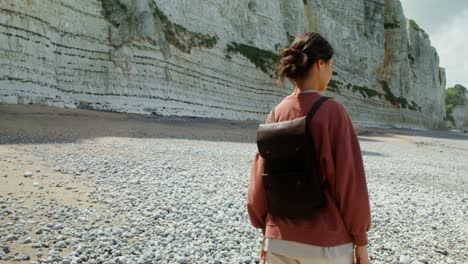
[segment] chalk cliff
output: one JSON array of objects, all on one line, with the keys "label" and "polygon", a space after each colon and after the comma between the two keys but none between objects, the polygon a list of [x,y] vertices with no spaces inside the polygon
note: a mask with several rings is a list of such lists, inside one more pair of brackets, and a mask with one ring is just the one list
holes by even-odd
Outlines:
[{"label": "chalk cliff", "polygon": [[305,31],[318,31],[328,38],[336,50],[334,77],[326,94],[336,98],[346,105],[355,121],[366,123],[387,124],[409,127],[442,127],[445,114],[445,70],[439,67],[439,58],[426,33],[413,22],[405,19],[399,0],[354,0],[338,1],[316,0],[238,0],[177,0],[45,0],[39,1],[1,0],[0,8],[0,102],[24,104],[41,103],[62,107],[76,107],[100,110],[165,115],[264,120],[273,105],[292,91],[292,86],[276,87],[270,71],[280,49],[287,46],[294,36]]}]

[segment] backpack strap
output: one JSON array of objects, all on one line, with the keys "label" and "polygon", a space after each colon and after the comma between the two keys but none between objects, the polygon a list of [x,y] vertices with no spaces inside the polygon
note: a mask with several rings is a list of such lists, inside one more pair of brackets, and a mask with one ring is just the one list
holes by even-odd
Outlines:
[{"label": "backpack strap", "polygon": [[[314,104],[308,113],[306,118],[306,122],[308,122],[313,117],[315,113],[323,102],[328,99],[332,98],[333,97],[321,96]],[[276,121],[275,114],[275,110],[276,106],[271,110],[272,116],[270,123],[275,123]]]},{"label": "backpack strap", "polygon": [[[311,136],[308,135],[310,135],[309,126],[309,121],[311,120],[322,103],[329,99],[334,97],[321,96],[314,104],[311,108],[306,118],[306,125],[305,123],[306,131],[306,141],[313,145],[314,147],[314,144]],[[306,152],[309,154],[306,154],[308,160],[315,159],[317,162],[317,159],[315,155],[310,152]],[[323,190],[325,190],[329,184],[328,180],[326,180],[324,184],[322,186]],[[312,164],[308,162],[306,166],[310,166]],[[320,170],[320,166],[318,165],[319,170]]]},{"label": "backpack strap", "polygon": [[307,115],[306,120],[306,133],[308,136],[309,132],[309,120],[311,120],[322,103],[331,98],[333,97],[323,96],[321,96],[314,104],[311,108]]}]

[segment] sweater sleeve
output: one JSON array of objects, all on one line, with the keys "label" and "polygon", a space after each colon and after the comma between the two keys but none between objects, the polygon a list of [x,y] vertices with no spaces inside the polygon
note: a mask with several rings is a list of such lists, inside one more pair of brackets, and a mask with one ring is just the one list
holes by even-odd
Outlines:
[{"label": "sweater sleeve", "polygon": [[263,173],[263,158],[259,154],[258,150],[256,150],[253,164],[250,176],[250,180],[248,189],[247,200],[247,209],[249,217],[251,224],[256,228],[265,229],[266,207],[266,200],[261,177]]},{"label": "sweater sleeve", "polygon": [[[256,228],[261,228],[263,233],[265,232],[266,208],[266,200],[265,193],[263,188],[262,175],[264,171],[264,159],[260,155],[258,149],[255,152],[254,157],[253,164],[251,169],[247,195],[247,208],[249,219],[252,225]],[[269,123],[272,116],[271,111],[267,118],[266,123]]]},{"label": "sweater sleeve", "polygon": [[332,129],[330,131],[332,144],[331,149],[334,162],[335,172],[335,183],[333,195],[342,216],[347,229],[357,246],[362,246],[368,244],[367,232],[370,228],[371,220],[369,199],[365,173],[360,145],[347,109],[339,102],[334,118],[331,122]]}]

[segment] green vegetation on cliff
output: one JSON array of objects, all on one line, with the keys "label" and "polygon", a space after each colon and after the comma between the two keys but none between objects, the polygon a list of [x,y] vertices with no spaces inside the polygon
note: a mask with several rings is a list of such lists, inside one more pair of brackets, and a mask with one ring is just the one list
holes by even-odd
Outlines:
[{"label": "green vegetation on cliff", "polygon": [[[154,0],[148,0],[149,8],[150,8],[155,19],[155,27],[159,27],[166,37],[168,43],[169,43],[183,52],[189,53],[193,47],[213,48],[218,42],[218,37],[190,31],[186,28],[169,20],[169,19],[159,8]],[[139,28],[141,21],[139,21],[139,14],[131,13],[129,6],[134,5],[134,2],[127,2],[120,0],[98,0],[101,2],[102,10],[102,15],[111,23],[113,27],[120,28],[122,24],[127,25],[127,28]],[[142,38],[148,37],[141,34],[140,36],[138,31],[137,35]],[[133,40],[131,37],[129,40]]]},{"label": "green vegetation on cliff", "polygon": [[278,54],[270,51],[261,49],[256,47],[240,43],[230,42],[232,43],[227,44],[227,52],[235,52],[239,53],[248,59],[254,64],[261,70],[267,74],[271,75],[271,71],[274,64],[278,62],[280,58]]},{"label": "green vegetation on cliff", "polygon": [[113,26],[118,27],[119,27],[121,23],[122,17],[126,17],[126,15],[128,12],[127,7],[119,1],[111,0],[100,0],[102,7],[102,14]]},{"label": "green vegetation on cliff", "polygon": [[185,53],[189,53],[193,47],[200,47],[211,48],[215,46],[219,38],[215,34],[215,36],[206,35],[201,33],[188,31],[188,29],[178,24],[171,22],[167,16],[161,11],[154,0],[150,0],[149,3],[152,10],[155,18],[160,20],[162,24],[164,32],[169,43]]},{"label": "green vegetation on cliff", "polygon": [[449,88],[446,89],[445,101],[446,105],[446,120],[450,121],[455,124],[452,114],[453,108],[458,105],[464,105],[465,95],[466,91],[467,93],[467,88],[459,84],[458,84],[453,87]]},{"label": "green vegetation on cliff", "polygon": [[421,107],[417,105],[413,100],[410,105],[407,100],[407,99],[401,96],[397,97],[393,94],[391,90],[386,81],[381,81],[380,83],[384,92],[384,98],[393,105],[398,108],[400,108],[400,106],[405,109],[407,108],[413,111],[417,111],[421,112]]},{"label": "green vegetation on cliff", "polygon": [[426,35],[428,34],[412,19],[409,19],[408,21],[411,27],[415,29],[417,31],[421,32]]},{"label": "green vegetation on cliff", "polygon": [[369,88],[365,86],[353,85],[351,88],[353,92],[359,91],[358,92],[365,98],[370,98],[378,95],[379,93],[379,92]]},{"label": "green vegetation on cliff", "polygon": [[397,97],[395,96],[388,85],[385,81],[381,81],[380,83],[384,92],[382,93],[376,90],[370,88],[366,86],[356,85],[349,83],[345,86],[341,81],[331,80],[328,85],[328,90],[341,94],[341,89],[344,87],[354,93],[359,92],[363,98],[368,98],[377,97],[380,99],[384,98],[384,99],[395,107],[398,108],[402,107],[404,109],[408,109],[413,111],[417,111],[421,112],[421,107],[412,100],[410,104],[405,97],[401,97],[403,96]]}]

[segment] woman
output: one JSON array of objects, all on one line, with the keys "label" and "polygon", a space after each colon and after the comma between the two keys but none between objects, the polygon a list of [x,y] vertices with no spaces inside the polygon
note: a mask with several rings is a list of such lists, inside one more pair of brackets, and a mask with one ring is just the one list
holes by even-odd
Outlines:
[{"label": "woman", "polygon": [[[270,215],[266,210],[266,202],[261,176],[263,172],[264,160],[256,150],[248,189],[247,206],[250,222],[254,227],[262,229],[264,239],[262,243],[261,255],[262,263],[272,264],[281,263],[354,263],[354,257],[357,263],[365,264],[369,262],[367,247],[368,242],[367,233],[370,227],[370,210],[368,193],[360,145],[348,112],[344,105],[333,98],[324,102],[311,120],[309,124],[322,172],[322,182],[327,184],[324,190],[326,205],[310,217],[297,219]],[[320,92],[325,91],[332,76],[334,50],[328,41],[318,33],[308,32],[297,37],[290,46],[280,52],[281,60],[276,70],[281,84],[286,77],[293,82],[295,87],[293,93],[285,97],[269,114],[266,122],[269,123],[274,115],[276,122],[283,121],[305,116],[315,101],[321,97]]]}]

